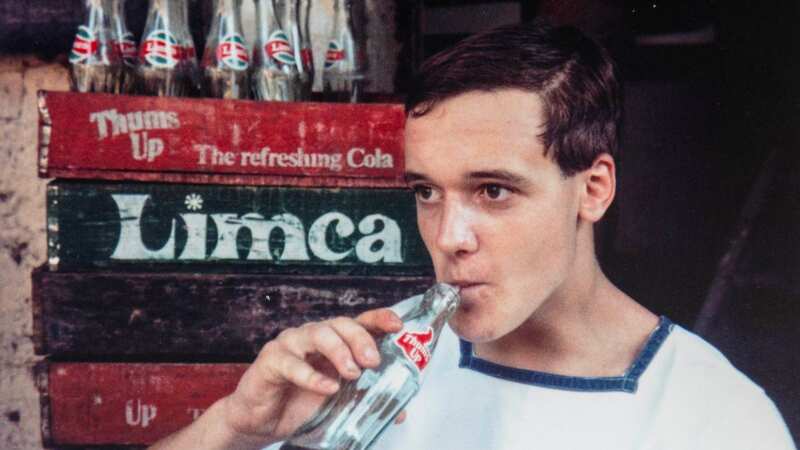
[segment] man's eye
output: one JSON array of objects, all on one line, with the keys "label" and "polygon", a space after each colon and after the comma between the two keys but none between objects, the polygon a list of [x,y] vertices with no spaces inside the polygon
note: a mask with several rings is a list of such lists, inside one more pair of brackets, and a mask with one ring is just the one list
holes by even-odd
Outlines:
[{"label": "man's eye", "polygon": [[497,201],[501,201],[507,199],[511,193],[509,189],[499,185],[495,184],[488,184],[481,187],[483,195],[490,200]]},{"label": "man's eye", "polygon": [[422,186],[414,186],[413,189],[418,199],[422,201],[429,201],[433,199],[434,195],[434,190],[429,186],[420,185]]}]

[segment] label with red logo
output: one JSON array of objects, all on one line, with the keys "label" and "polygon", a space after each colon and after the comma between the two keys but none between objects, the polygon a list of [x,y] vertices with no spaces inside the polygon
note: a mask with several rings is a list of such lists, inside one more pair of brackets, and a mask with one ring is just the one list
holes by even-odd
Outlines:
[{"label": "label with red logo", "polygon": [[195,59],[196,55],[196,50],[192,43],[188,43],[185,45],[180,47],[180,61]]},{"label": "label with red logo", "polygon": [[291,65],[295,63],[294,52],[288,37],[282,30],[277,30],[270,35],[269,40],[265,46],[266,53],[274,60],[281,64]]},{"label": "label with red logo", "polygon": [[136,66],[137,50],[136,44],[133,39],[133,35],[129,32],[127,32],[120,38],[122,39],[113,42],[113,46],[118,55],[127,66],[132,67]]},{"label": "label with red logo", "polygon": [[83,62],[90,58],[98,49],[99,43],[95,35],[90,28],[80,25],[69,57],[69,61],[74,64]]},{"label": "label with red logo", "polygon": [[423,332],[417,332],[405,331],[393,341],[403,352],[406,358],[413,362],[420,372],[426,367],[431,357],[431,352],[430,348],[433,338],[433,329],[429,327],[427,331]]},{"label": "label with red logo", "polygon": [[311,71],[313,67],[313,59],[312,50],[309,46],[301,49],[301,59],[304,67],[307,71]]},{"label": "label with red logo", "polygon": [[336,65],[341,60],[345,59],[345,50],[339,42],[335,40],[330,40],[326,54],[325,63],[324,69],[329,69]]},{"label": "label with red logo", "polygon": [[242,71],[247,69],[249,64],[249,56],[242,36],[236,33],[233,33],[226,36],[222,39],[217,47],[216,52],[217,60],[234,70]]},{"label": "label with red logo", "polygon": [[145,62],[154,67],[161,68],[172,68],[181,60],[184,52],[175,36],[168,31],[164,30],[155,30],[148,35],[141,46],[140,55]]}]

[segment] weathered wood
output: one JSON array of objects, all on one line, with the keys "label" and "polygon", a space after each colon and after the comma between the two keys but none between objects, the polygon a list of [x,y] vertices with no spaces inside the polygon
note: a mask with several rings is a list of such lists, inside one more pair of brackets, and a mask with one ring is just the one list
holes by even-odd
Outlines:
[{"label": "weathered wood", "polygon": [[43,440],[47,446],[126,445],[149,444],[189,424],[215,401],[233,391],[247,365],[243,364],[131,364],[109,363],[50,363],[43,371],[47,383],[40,383],[40,394],[48,406],[42,422]]},{"label": "weathered wood", "polygon": [[164,172],[154,173],[139,172],[134,174],[122,171],[57,169],[48,170],[47,177],[67,179],[73,179],[150,182],[196,184],[247,185],[299,187],[318,187],[323,186],[349,188],[354,187],[397,188],[399,184],[396,180],[373,178],[346,178],[315,176],[282,176],[260,175],[241,175]]},{"label": "weathered wood", "polygon": [[287,327],[340,315],[352,316],[369,309],[391,305],[402,299],[424,292],[434,281],[427,277],[364,277],[236,274],[148,273],[119,271],[53,272],[43,267],[33,272],[33,293],[36,353],[62,359],[90,361],[101,359],[192,361],[249,361],[268,340]]},{"label": "weathered wood", "polygon": [[[152,180],[174,182],[238,183],[244,181],[255,184],[304,184],[321,186],[403,186],[402,130],[404,122],[403,106],[396,104],[366,104],[294,103],[124,96],[54,92],[40,92],[40,175],[46,177]],[[304,182],[297,178],[310,178]]]},{"label": "weathered wood", "polygon": [[411,191],[391,189],[310,189],[232,186],[152,184],[109,184],[58,181],[48,186],[48,245],[51,268],[127,266],[134,264],[195,270],[202,268],[270,272],[288,272],[315,268],[328,273],[417,274],[429,272],[430,259],[417,230],[413,198]]}]

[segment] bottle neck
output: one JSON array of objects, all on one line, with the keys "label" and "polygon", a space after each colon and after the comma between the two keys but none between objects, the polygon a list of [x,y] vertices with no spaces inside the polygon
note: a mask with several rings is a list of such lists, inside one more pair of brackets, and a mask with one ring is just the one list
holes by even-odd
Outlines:
[{"label": "bottle neck", "polygon": [[87,13],[86,26],[90,29],[95,31],[106,27],[110,24],[109,18],[112,11],[109,0],[86,0],[86,9]]},{"label": "bottle neck", "polygon": [[241,0],[213,0],[213,8],[215,15],[211,31],[213,36],[208,37],[221,39],[231,34],[242,35],[242,26],[239,12],[240,10]]},{"label": "bottle neck", "polygon": [[269,35],[279,28],[275,11],[272,0],[255,0],[257,21],[258,38],[264,45],[269,39]]},{"label": "bottle neck", "polygon": [[409,317],[404,317],[404,322],[417,322],[421,324],[427,323],[433,328],[437,335],[451,315],[454,313],[460,301],[460,298],[455,288],[442,283],[438,283],[426,291],[418,305],[409,312]]},{"label": "bottle neck", "polygon": [[213,0],[213,10],[218,14],[224,14],[233,15],[233,13],[240,10],[241,4],[241,0]]},{"label": "bottle neck", "polygon": [[298,3],[298,21],[301,32],[301,38],[304,44],[308,44],[310,47],[309,24],[311,1],[309,0],[300,0]]},{"label": "bottle neck", "polygon": [[151,0],[148,10],[148,26],[154,22],[158,22],[171,29],[176,33],[184,31],[188,33],[188,3],[184,0]]},{"label": "bottle neck", "polygon": [[287,0],[276,2],[276,8],[279,10],[275,12],[279,15],[278,21],[281,28],[286,32],[296,25],[298,21],[297,9],[295,1],[290,0],[288,1]]},{"label": "bottle neck", "polygon": [[124,17],[124,12],[125,0],[110,0],[112,15],[115,17]]},{"label": "bottle neck", "polygon": [[151,0],[148,10],[147,22],[145,28],[145,34],[156,29],[164,29],[174,33],[172,29],[179,19],[174,13],[174,7],[170,9],[170,4],[165,0]]},{"label": "bottle neck", "polygon": [[124,8],[125,0],[110,0],[111,8],[111,19],[114,25],[114,27],[119,39],[125,38],[128,33],[126,18]]}]

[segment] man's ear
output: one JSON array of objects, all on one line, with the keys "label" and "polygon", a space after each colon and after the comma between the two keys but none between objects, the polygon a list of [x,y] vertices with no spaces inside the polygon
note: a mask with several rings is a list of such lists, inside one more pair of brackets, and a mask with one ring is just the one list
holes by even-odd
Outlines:
[{"label": "man's ear", "polygon": [[579,212],[579,217],[587,222],[594,223],[600,220],[610,206],[615,196],[616,184],[616,166],[613,157],[606,152],[596,157],[591,167],[585,170],[578,175],[583,179]]}]

